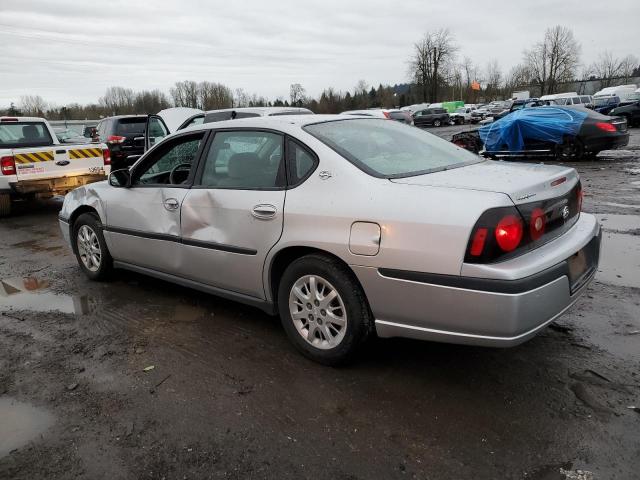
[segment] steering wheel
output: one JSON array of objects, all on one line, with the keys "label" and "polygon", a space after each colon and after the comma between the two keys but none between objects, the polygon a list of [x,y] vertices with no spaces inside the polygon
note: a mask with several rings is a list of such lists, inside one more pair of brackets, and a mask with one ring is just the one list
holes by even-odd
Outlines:
[{"label": "steering wheel", "polygon": [[178,172],[189,172],[191,168],[191,164],[189,163],[181,163],[177,165],[171,170],[169,177],[170,184],[174,185],[178,183],[175,180],[175,174]]}]

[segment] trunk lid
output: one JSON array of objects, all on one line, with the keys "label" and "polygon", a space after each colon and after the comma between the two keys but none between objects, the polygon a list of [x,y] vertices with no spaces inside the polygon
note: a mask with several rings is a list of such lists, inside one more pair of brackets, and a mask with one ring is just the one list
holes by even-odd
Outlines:
[{"label": "trunk lid", "polygon": [[419,185],[447,188],[454,188],[501,193],[508,195],[513,202],[517,205],[556,198],[566,195],[578,182],[578,173],[571,167],[524,163],[520,164],[496,161],[486,161],[459,168],[410,177],[393,179],[389,181],[400,184]]}]

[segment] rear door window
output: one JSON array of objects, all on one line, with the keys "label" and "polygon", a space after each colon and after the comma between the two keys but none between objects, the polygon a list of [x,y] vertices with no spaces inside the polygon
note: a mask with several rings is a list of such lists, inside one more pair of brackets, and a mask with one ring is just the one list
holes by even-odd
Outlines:
[{"label": "rear door window", "polygon": [[207,155],[202,174],[200,185],[211,188],[252,189],[277,189],[284,186],[285,172],[283,158],[283,137],[279,134],[262,131],[222,131],[216,133]]}]

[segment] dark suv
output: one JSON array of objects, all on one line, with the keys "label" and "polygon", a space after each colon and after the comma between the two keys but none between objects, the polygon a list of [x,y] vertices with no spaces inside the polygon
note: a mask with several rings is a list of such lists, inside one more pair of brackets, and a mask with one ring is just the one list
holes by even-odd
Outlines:
[{"label": "dark suv", "polygon": [[128,156],[136,156],[135,158],[143,154],[145,149],[144,140],[145,131],[148,115],[127,115],[125,116],[117,116],[105,118],[99,122],[96,128],[97,137],[98,141],[106,143],[110,151],[112,170],[127,168],[133,164],[133,160],[128,160]]},{"label": "dark suv", "polygon": [[611,110],[608,114],[610,116],[618,116],[626,118],[629,127],[634,126],[640,126],[640,101],[636,100],[635,102],[617,107]]},{"label": "dark suv", "polygon": [[413,116],[414,125],[418,127],[423,127],[428,125],[432,125],[436,127],[446,124],[450,124],[450,117],[447,111],[443,108],[429,108],[415,112]]}]

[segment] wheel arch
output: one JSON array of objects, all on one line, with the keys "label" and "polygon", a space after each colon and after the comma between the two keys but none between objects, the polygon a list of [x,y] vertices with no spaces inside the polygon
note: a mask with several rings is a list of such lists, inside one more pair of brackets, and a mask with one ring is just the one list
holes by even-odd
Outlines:
[{"label": "wheel arch", "polygon": [[340,257],[328,251],[315,247],[299,245],[301,246],[288,246],[276,252],[272,257],[268,266],[266,280],[267,282],[265,292],[270,297],[274,304],[277,304],[278,290],[281,278],[288,265],[299,258],[307,255],[314,254],[322,255],[337,261],[347,268],[352,275],[353,281],[356,282],[364,294],[366,300],[366,293],[362,285],[356,275],[348,264]]},{"label": "wheel arch", "polygon": [[87,205],[81,205],[73,211],[69,217],[69,237],[71,240],[71,246],[74,253],[76,253],[76,243],[73,238],[74,229],[74,225],[77,220],[82,214],[89,213],[95,213],[100,220],[100,216],[98,212],[94,207]]}]

